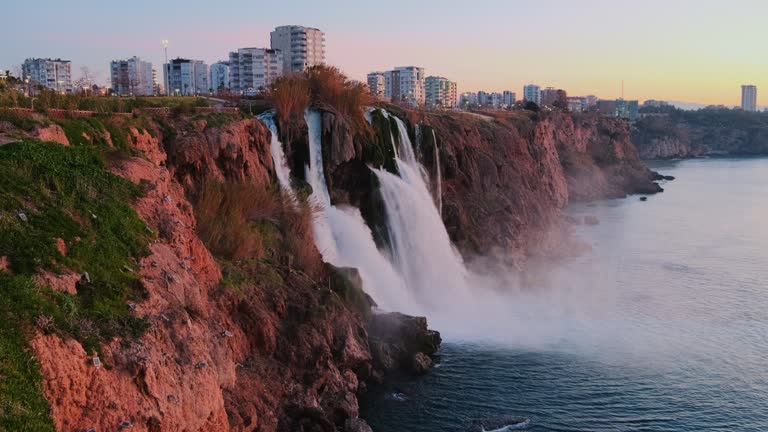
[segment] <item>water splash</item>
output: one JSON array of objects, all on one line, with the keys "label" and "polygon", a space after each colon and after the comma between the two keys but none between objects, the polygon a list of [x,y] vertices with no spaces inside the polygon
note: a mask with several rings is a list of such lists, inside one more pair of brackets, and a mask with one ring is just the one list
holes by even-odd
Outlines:
[{"label": "water splash", "polygon": [[366,290],[381,306],[391,310],[398,310],[415,314],[415,303],[404,282],[385,255],[377,248],[370,229],[366,224],[357,208],[332,205],[325,178],[322,159],[321,136],[321,116],[317,111],[306,110],[305,117],[309,133],[310,165],[306,167],[306,177],[313,190],[310,200],[319,208],[312,223],[316,245],[325,261],[339,267],[353,267],[358,269]]},{"label": "water splash", "polygon": [[295,203],[296,197],[290,179],[291,175],[283,149],[282,144],[279,139],[277,127],[274,118],[274,112],[267,112],[256,117],[270,130],[271,134],[270,150],[274,165],[277,178],[282,191],[284,192],[291,202]]},{"label": "water splash", "polygon": [[433,127],[431,130],[433,139],[434,151],[434,155],[436,167],[436,196],[439,216],[440,215],[442,219],[442,208],[443,204],[442,199],[442,179],[439,149],[437,145],[436,135]]}]

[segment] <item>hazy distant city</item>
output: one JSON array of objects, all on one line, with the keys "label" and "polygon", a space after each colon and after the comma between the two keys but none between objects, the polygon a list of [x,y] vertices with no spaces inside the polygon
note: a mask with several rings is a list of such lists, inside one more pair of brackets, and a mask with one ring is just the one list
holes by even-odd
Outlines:
[{"label": "hazy distant city", "polygon": [[[33,95],[40,87],[63,93],[84,93],[107,96],[199,96],[258,97],[264,94],[274,80],[286,74],[304,71],[307,67],[326,63],[325,33],[320,29],[296,25],[283,25],[270,32],[270,47],[243,47],[230,52],[219,61],[209,64],[202,60],[186,58],[168,58],[169,40],[160,41],[166,57],[159,74],[154,65],[138,56],[113,60],[109,64],[109,86],[98,86],[87,67],[81,67],[76,79],[71,61],[59,58],[28,58],[19,66],[5,71],[0,78],[17,77],[24,83],[19,89],[27,95]],[[412,107],[440,110],[508,110],[524,107],[526,103],[532,103],[544,109],[559,109],[574,112],[593,112],[604,116],[624,118],[633,121],[640,117],[640,107],[661,108],[670,105],[685,109],[699,106],[659,100],[645,100],[641,106],[638,100],[604,99],[594,95],[572,95],[565,89],[531,83],[523,85],[520,93],[514,90],[494,91],[460,91],[457,83],[446,77],[428,74],[425,68],[417,66],[396,66],[390,70],[369,72],[365,81],[371,93],[376,99]],[[733,108],[751,112],[758,112],[756,85],[746,84],[741,86],[741,105]],[[716,108],[731,108],[719,104]]]}]

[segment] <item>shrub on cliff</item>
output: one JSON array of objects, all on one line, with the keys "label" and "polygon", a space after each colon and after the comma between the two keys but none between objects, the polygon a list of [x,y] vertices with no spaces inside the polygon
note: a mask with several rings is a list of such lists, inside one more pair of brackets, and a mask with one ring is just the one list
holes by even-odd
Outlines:
[{"label": "shrub on cliff", "polygon": [[268,96],[277,111],[283,133],[289,137],[292,132],[300,130],[303,123],[304,110],[309,106],[310,101],[309,86],[305,75],[301,74],[290,74],[277,79],[269,91]]},{"label": "shrub on cliff", "polygon": [[310,208],[305,204],[284,201],[278,189],[234,182],[221,182],[210,180],[204,183],[195,205],[199,236],[215,256],[229,260],[273,259],[311,274],[315,273],[321,266],[321,260],[312,240],[312,213]]},{"label": "shrub on cliff", "polygon": [[365,123],[363,108],[373,102],[371,95],[364,84],[357,81],[348,79],[338,68],[324,65],[319,65],[308,68],[304,73],[287,75],[275,81],[267,94],[277,111],[281,126],[285,128],[292,128],[302,124],[304,111],[307,107],[312,106],[333,110],[339,113],[348,120],[354,123]]}]

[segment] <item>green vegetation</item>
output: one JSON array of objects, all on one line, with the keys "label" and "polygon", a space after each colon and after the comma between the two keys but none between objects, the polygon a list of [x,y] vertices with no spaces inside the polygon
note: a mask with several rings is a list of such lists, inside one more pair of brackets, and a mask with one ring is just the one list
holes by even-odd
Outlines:
[{"label": "green vegetation", "polygon": [[0,109],[0,122],[7,122],[11,124],[15,127],[24,131],[30,132],[37,126],[41,124],[42,122],[36,120],[32,115],[25,113],[12,110],[6,110]]},{"label": "green vegetation", "polygon": [[[0,257],[7,257],[10,273],[0,271],[0,344],[3,348],[0,360],[0,397],[0,430],[50,430],[42,413],[47,410],[38,385],[39,379],[26,343],[35,326],[40,330],[77,338],[89,353],[99,350],[100,342],[116,336],[135,337],[143,333],[148,323],[130,314],[128,302],[141,298],[143,291],[135,271],[138,259],[146,253],[149,237],[147,228],[128,204],[143,194],[139,187],[108,172],[103,152],[95,146],[82,143],[72,147],[35,141],[25,141],[0,147],[0,239]],[[74,296],[37,285],[31,277],[40,270],[52,272],[88,272],[91,282],[78,284],[78,293]],[[94,123],[84,122],[70,126],[70,134],[82,128],[100,126]],[[62,239],[69,248],[64,257],[56,247],[56,239]]]},{"label": "green vegetation", "polygon": [[198,118],[202,119],[206,121],[205,129],[214,128],[219,128],[233,122],[246,118],[246,116],[240,112],[233,113],[229,112],[223,112],[221,113],[212,113],[198,116]]}]

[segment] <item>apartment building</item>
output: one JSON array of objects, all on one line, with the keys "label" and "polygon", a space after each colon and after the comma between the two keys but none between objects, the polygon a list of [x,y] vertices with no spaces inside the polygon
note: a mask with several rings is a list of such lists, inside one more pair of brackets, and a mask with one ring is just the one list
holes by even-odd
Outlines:
[{"label": "apartment building", "polygon": [[209,66],[201,60],[194,60],[177,58],[164,65],[164,82],[167,83],[167,91],[169,95],[185,96],[189,96],[207,93],[211,90],[209,79]]},{"label": "apartment building", "polygon": [[114,93],[121,96],[150,96],[155,94],[154,77],[152,64],[143,60],[135,56],[128,59],[122,60],[115,60],[110,63],[110,73],[111,87]]},{"label": "apartment building", "polygon": [[27,58],[22,66],[22,78],[31,82],[59,92],[72,92],[71,62],[69,60],[42,58]]},{"label": "apartment building", "polygon": [[425,78],[425,101],[427,106],[434,108],[454,108],[457,104],[457,87],[456,83],[451,81],[446,78],[437,76],[430,76]]},{"label": "apartment building", "polygon": [[294,72],[301,72],[309,67],[325,63],[325,35],[320,29],[294,25],[278,26],[270,34],[270,42],[272,50],[278,50],[282,52],[282,69],[285,73]]},{"label": "apartment building", "polygon": [[230,52],[229,56],[230,74],[230,89],[235,92],[248,95],[266,90],[273,81],[283,74],[284,68],[284,59],[283,54],[280,50],[263,48],[242,48],[234,52]]},{"label": "apartment building", "polygon": [[229,61],[220,61],[212,64],[210,67],[210,85],[214,92],[217,92],[221,90],[226,90],[230,89],[230,65]]}]

